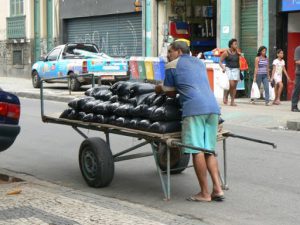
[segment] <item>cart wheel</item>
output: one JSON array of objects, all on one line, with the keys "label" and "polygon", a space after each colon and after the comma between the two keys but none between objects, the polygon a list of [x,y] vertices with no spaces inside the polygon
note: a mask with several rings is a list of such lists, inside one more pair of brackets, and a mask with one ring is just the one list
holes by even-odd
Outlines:
[{"label": "cart wheel", "polygon": [[95,137],[93,138],[89,138],[83,141],[80,147],[79,154],[79,164],[81,172],[85,180],[89,186],[94,187],[103,187],[108,186],[111,182],[113,178],[114,174],[114,162],[112,154],[110,149],[106,142],[100,138]]},{"label": "cart wheel", "polygon": [[[171,174],[178,174],[185,170],[188,165],[190,157],[190,154],[185,154],[178,148],[172,148],[171,151],[170,158],[170,162]],[[166,171],[167,167],[167,147],[165,144],[161,144],[160,148],[158,150],[158,163],[161,170]],[[156,147],[157,149],[157,144]]]}]

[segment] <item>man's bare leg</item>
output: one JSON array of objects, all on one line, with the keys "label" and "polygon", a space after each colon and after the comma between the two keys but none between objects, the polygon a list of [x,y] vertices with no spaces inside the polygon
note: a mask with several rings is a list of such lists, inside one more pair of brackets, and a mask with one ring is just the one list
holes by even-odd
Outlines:
[{"label": "man's bare leg", "polygon": [[220,181],[219,177],[219,173],[218,164],[216,157],[213,155],[206,154],[205,156],[207,168],[209,172],[212,179],[213,184],[213,188],[212,195],[222,195],[224,194],[222,190]]},{"label": "man's bare leg", "polygon": [[197,175],[198,180],[201,190],[198,194],[193,197],[199,200],[210,201],[211,201],[211,196],[208,188],[207,173],[207,169],[205,157],[203,153],[199,153],[197,154],[193,154],[193,163],[196,175]]}]

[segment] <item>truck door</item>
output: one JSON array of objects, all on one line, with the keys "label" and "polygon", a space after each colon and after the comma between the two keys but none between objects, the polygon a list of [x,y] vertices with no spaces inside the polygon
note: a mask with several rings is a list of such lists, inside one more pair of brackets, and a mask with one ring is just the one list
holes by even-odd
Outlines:
[{"label": "truck door", "polygon": [[61,48],[55,48],[49,53],[47,57],[47,61],[44,64],[44,70],[45,78],[54,78],[58,76],[58,61],[60,54],[62,50]]}]

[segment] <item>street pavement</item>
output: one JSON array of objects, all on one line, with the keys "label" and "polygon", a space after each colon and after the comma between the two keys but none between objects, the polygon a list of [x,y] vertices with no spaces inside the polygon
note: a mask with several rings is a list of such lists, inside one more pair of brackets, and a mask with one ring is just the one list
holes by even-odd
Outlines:
[{"label": "street pavement", "polygon": [[[263,101],[259,100],[255,105],[250,104],[249,98],[240,98],[236,100],[238,106],[234,107],[223,105],[221,99],[218,100],[220,104],[223,118],[228,122],[242,126],[258,127],[265,128],[284,129],[288,128],[294,130],[300,130],[300,113],[295,112],[291,112],[291,101],[285,101],[281,102],[281,105],[265,106]],[[40,99],[40,90],[32,87],[31,79],[18,78],[2,77],[0,75],[0,86],[3,90],[10,91],[16,94],[20,97],[35,98]],[[84,91],[92,86],[83,86],[81,91],[69,93],[67,86],[67,84],[49,84],[45,83],[44,95],[46,100],[50,100],[66,102],[76,97],[84,95]]]},{"label": "street pavement", "polygon": [[3,225],[95,225],[103,224],[114,225],[129,225],[133,224],[146,225],[161,225],[165,224],[176,225],[182,224],[189,225],[206,225],[200,221],[178,216],[163,212],[159,210],[128,202],[76,190],[57,185],[44,181],[39,180],[31,176],[14,173],[0,169],[0,174],[9,174],[11,177],[16,175],[24,181],[7,183],[0,183],[0,224]]},{"label": "street pavement", "polygon": [[[111,201],[116,200],[115,204],[134,202],[137,208],[124,207],[129,210],[122,216],[123,211],[111,204],[104,208],[112,210],[127,222],[128,215],[134,215],[139,218],[129,218],[127,223],[151,224],[151,222],[166,224],[194,224],[231,224],[300,224],[297,216],[300,206],[295,199],[299,199],[299,181],[298,177],[299,165],[299,132],[289,131],[285,128],[287,120],[300,121],[300,114],[290,112],[290,102],[284,102],[279,106],[264,106],[263,101],[253,105],[248,103],[249,99],[237,99],[238,107],[225,106],[221,104],[223,117],[226,121],[224,127],[236,133],[267,140],[278,143],[278,150],[272,150],[271,147],[232,139],[228,140],[229,158],[229,182],[230,190],[226,192],[226,201],[222,203],[202,204],[188,202],[184,199],[198,190],[193,170],[186,170],[182,175],[172,176],[172,199],[169,203],[162,201],[161,189],[152,159],[133,160],[132,163],[122,162],[116,165],[116,172],[113,182],[108,188],[94,189],[87,187],[82,178],[78,169],[77,152],[81,141],[77,134],[68,127],[48,124],[44,124],[40,121],[38,101],[31,100],[22,98],[21,133],[16,142],[10,149],[0,154],[0,168],[8,168],[0,172],[6,174],[12,171],[16,171],[13,175],[23,178],[25,183],[4,184],[0,185],[0,214],[0,224],[55,224],[56,219],[65,218],[59,224],[66,224],[71,221],[81,224],[93,224],[93,221],[86,222],[91,218],[98,219],[99,213],[84,214],[82,218],[76,217],[82,211],[77,211],[82,203],[89,203],[95,198],[93,205],[84,205],[84,209],[97,208],[94,212],[102,211],[103,224],[119,224],[108,219],[111,214],[101,208],[102,204],[106,206],[105,200]],[[39,90],[31,88],[31,80],[11,78],[0,78],[0,86],[4,89],[16,93],[20,96],[30,98],[39,98]],[[77,96],[81,96],[83,92],[73,93],[70,97],[65,84],[46,84],[47,99],[65,102]],[[120,146],[129,147],[137,140],[130,140],[120,137],[112,137],[112,151],[119,150]],[[57,112],[65,108],[66,104],[49,101],[49,113]],[[13,189],[15,184],[23,190],[20,195],[6,196],[7,192]],[[43,184],[41,180],[46,180],[59,184],[52,189]],[[4,213],[5,207],[16,209],[16,215]],[[159,209],[157,213],[164,211],[169,213],[151,216],[153,208]],[[38,179],[32,183],[31,176],[23,177],[22,173],[31,174]],[[29,204],[31,202],[42,202],[35,207]],[[59,204],[46,204],[52,202],[59,198]],[[53,221],[46,220],[49,216],[52,211]],[[1,222],[1,215],[10,216]],[[147,214],[140,207],[150,209]],[[87,131],[86,135],[93,136],[92,131]],[[164,221],[156,218],[170,218]],[[77,200],[76,195],[80,196],[81,202]],[[65,195],[75,191],[75,195]],[[37,196],[45,196],[45,201]],[[222,154],[220,154],[220,164],[222,161]],[[60,204],[64,205],[63,209],[59,208]],[[22,201],[25,205],[17,205]],[[20,211],[26,214],[20,216]],[[143,217],[149,213],[150,217]],[[20,196],[25,199],[18,200]],[[102,198],[104,196],[113,198]],[[136,221],[141,218],[141,222]]]}]

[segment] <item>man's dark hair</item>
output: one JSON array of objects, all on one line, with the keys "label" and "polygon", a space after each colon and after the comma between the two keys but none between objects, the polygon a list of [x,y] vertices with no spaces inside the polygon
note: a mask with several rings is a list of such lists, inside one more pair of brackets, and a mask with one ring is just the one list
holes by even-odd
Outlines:
[{"label": "man's dark hair", "polygon": [[186,42],[182,41],[174,41],[174,42],[170,44],[170,47],[175,50],[177,50],[175,51],[181,50],[183,54],[188,54],[190,53],[190,49]]},{"label": "man's dark hair", "polygon": [[228,47],[231,48],[232,44],[235,42],[237,42],[237,39],[234,38],[232,39],[228,42]]}]

